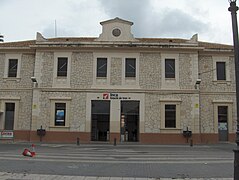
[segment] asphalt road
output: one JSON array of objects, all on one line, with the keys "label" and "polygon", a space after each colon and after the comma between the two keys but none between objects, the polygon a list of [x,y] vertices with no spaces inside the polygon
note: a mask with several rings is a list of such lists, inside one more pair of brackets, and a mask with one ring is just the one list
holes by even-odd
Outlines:
[{"label": "asphalt road", "polygon": [[233,150],[236,146],[233,144],[201,145],[190,147],[187,145],[120,145],[115,146],[107,144],[90,144],[77,146],[72,144],[36,144],[36,157],[28,157],[22,156],[23,148],[30,148],[30,144],[6,144],[0,143],[0,172],[35,174],[41,174],[87,176],[135,177],[171,178],[233,178]]}]

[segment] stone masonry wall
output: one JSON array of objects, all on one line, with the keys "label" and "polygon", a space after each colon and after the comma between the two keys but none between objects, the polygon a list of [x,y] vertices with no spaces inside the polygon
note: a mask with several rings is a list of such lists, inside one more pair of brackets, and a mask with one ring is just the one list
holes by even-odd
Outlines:
[{"label": "stone masonry wall", "polygon": [[186,95],[182,95],[178,94],[178,95],[169,94],[165,95],[153,93],[151,94],[147,93],[145,97],[145,132],[148,133],[159,133],[160,131],[161,118],[161,114],[160,110],[161,110],[160,106],[161,106],[160,100],[163,99],[181,99],[182,101],[180,104],[181,109],[180,114],[181,123],[180,128],[183,130],[187,128],[188,127],[192,127],[193,125],[193,113],[191,96],[190,94]]},{"label": "stone masonry wall", "polygon": [[53,71],[54,67],[53,69],[54,61],[54,53],[52,52],[42,52],[41,54],[40,52],[38,58],[41,58],[42,63],[41,68],[41,82],[40,86],[43,87],[52,87],[53,79]]},{"label": "stone masonry wall", "polygon": [[[0,97],[3,97],[3,99],[0,98],[0,101],[5,102],[19,102],[19,109],[14,109],[19,112],[14,123],[15,123],[15,130],[29,130],[30,128],[31,117],[32,93],[32,82],[30,77],[34,76],[33,75],[33,70],[35,58],[34,54],[23,53],[21,57],[21,64],[18,64],[21,66],[20,75],[20,79],[14,79],[14,78],[11,80],[7,78],[6,79],[2,78],[4,77],[5,59],[5,54],[0,54]],[[20,100],[16,100],[15,98],[20,98]],[[4,117],[1,118],[4,120]]]},{"label": "stone masonry wall", "polygon": [[93,53],[87,52],[80,52],[78,53],[74,53],[72,54],[71,74],[71,87],[74,88],[90,88],[92,84],[93,78]]},{"label": "stone masonry wall", "polygon": [[190,89],[194,88],[192,84],[193,84],[192,81],[192,71],[193,73],[192,65],[192,61],[190,57],[190,54],[180,54],[179,57],[179,79],[180,89]]},{"label": "stone masonry wall", "polygon": [[226,101],[233,101],[232,113],[233,119],[232,126],[233,130],[236,130],[236,109],[235,96],[233,95],[221,95],[219,94],[215,95],[211,94],[213,95],[203,95],[200,97],[201,109],[201,128],[202,133],[213,133],[215,132],[214,125],[214,112],[213,101],[217,100]]},{"label": "stone masonry wall", "polygon": [[111,61],[110,76],[110,84],[113,85],[121,85],[122,73],[122,59],[120,58],[112,58]]},{"label": "stone masonry wall", "polygon": [[[13,125],[17,128],[14,130],[28,130],[30,129],[31,117],[31,106],[32,100],[31,102],[32,96],[32,92],[31,90],[19,91],[14,90],[10,91],[1,91],[0,89],[0,97],[20,98],[20,100],[5,99],[3,100],[0,99],[0,103],[1,101],[6,102],[19,102],[18,117],[16,117],[15,121],[15,125]],[[4,116],[3,119],[4,121]],[[17,110],[16,108],[15,110]],[[17,118],[17,122],[16,120]],[[0,123],[2,123],[1,121]]]},{"label": "stone masonry wall", "polygon": [[213,76],[214,78],[214,73],[216,73],[216,69],[213,69],[213,61],[212,56],[208,56],[204,55],[205,56],[199,56],[199,71],[201,80],[200,89],[201,91],[214,92],[230,92],[235,91],[235,77],[234,73],[232,75],[232,72],[234,72],[234,64],[233,58],[230,58],[229,63],[229,69],[231,82],[220,83],[214,82]]},{"label": "stone masonry wall", "polygon": [[159,53],[140,53],[139,72],[139,79],[140,87],[144,89],[158,89],[160,88],[161,76],[161,57]]},{"label": "stone masonry wall", "polygon": [[71,97],[70,104],[70,112],[65,112],[70,114],[70,118],[68,119],[69,121],[70,131],[85,131],[86,111],[86,93],[74,92],[42,92],[40,98],[40,103],[39,108],[40,106],[40,112],[41,116],[38,117],[37,127],[43,126],[47,130],[49,130],[49,126],[51,121],[54,121],[54,119],[51,119],[51,101],[48,97],[58,97],[56,98],[63,97]]}]

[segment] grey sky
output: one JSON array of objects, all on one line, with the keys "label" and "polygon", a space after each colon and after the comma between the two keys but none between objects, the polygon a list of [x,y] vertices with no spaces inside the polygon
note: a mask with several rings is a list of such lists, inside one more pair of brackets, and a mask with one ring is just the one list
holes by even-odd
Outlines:
[{"label": "grey sky", "polygon": [[185,38],[189,39],[193,34],[198,33],[200,41],[205,41],[221,43],[232,44],[231,19],[228,9],[229,4],[227,0],[172,0],[168,1],[164,0],[0,0],[0,14],[1,20],[0,29],[0,33],[5,36],[5,41],[17,41],[22,40],[35,39],[36,32],[40,32],[46,37],[55,37],[54,29],[55,19],[57,23],[57,36],[89,37],[97,37],[101,32],[101,26],[99,22],[117,17],[134,22],[133,29],[133,33],[135,37]]}]

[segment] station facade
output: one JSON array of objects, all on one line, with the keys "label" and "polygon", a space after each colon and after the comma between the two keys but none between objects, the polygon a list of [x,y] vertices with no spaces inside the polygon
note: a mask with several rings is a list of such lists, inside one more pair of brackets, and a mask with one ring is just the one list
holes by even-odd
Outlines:
[{"label": "station facade", "polygon": [[[135,38],[131,32],[131,27],[134,23],[118,18],[100,22],[102,26],[102,33],[97,38],[74,38],[70,37],[46,39],[38,32],[36,40],[0,43],[0,129],[1,133],[0,140],[12,139],[16,141],[34,141],[72,143],[79,137],[80,142],[89,143],[97,141],[114,142],[136,142],[144,144],[183,144],[192,139],[194,143],[216,143],[220,141],[234,141],[236,128],[236,104],[234,59],[232,46],[198,41],[198,36],[194,35],[191,39],[143,38]],[[39,137],[40,132],[45,136]]]}]

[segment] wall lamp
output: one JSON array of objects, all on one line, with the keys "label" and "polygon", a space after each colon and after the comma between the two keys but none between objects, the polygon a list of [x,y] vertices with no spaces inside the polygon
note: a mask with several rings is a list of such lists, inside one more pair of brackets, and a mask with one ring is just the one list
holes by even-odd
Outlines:
[{"label": "wall lamp", "polygon": [[34,83],[34,87],[37,87],[38,85],[38,83],[36,77],[31,77],[32,82]]},{"label": "wall lamp", "polygon": [[198,89],[199,84],[200,86],[201,80],[202,79],[197,79],[195,85],[195,89]]},{"label": "wall lamp", "polygon": [[31,79],[33,83],[37,83],[36,77],[31,77]]}]

